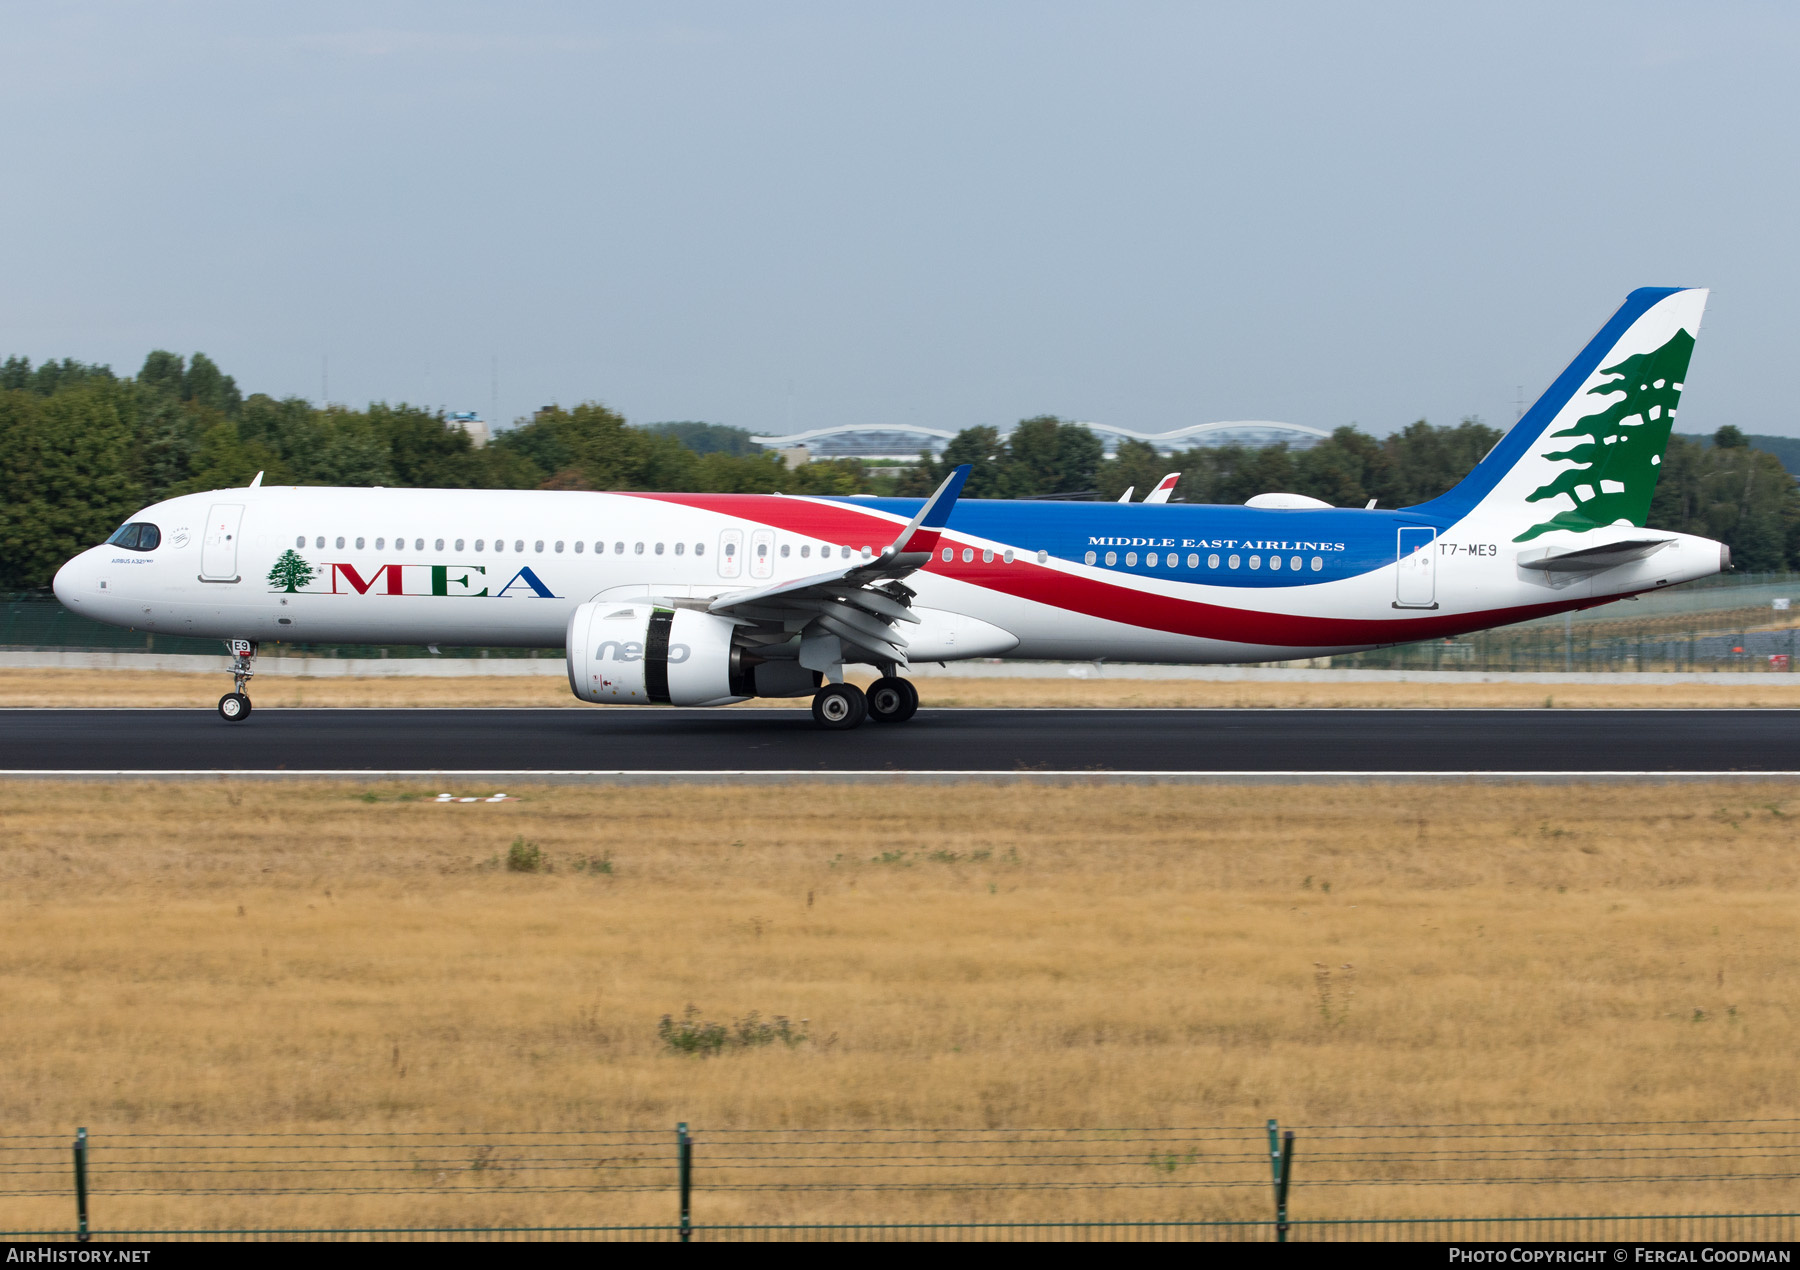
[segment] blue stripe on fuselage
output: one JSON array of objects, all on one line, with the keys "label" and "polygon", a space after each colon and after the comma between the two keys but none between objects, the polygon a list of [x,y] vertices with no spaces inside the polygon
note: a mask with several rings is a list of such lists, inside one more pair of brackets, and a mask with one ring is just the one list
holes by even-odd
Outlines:
[{"label": "blue stripe on fuselage", "polygon": [[[1083,564],[1087,552],[1094,551],[1102,568],[1108,551],[1118,553],[1111,572],[1178,581],[1248,588],[1292,587],[1346,579],[1392,565],[1396,559],[1398,528],[1415,524],[1445,530],[1443,521],[1408,511],[1345,509],[1263,510],[1234,505],[1081,503],[962,499],[954,506],[946,533],[990,540],[1028,554],[1042,549],[1063,560]],[[918,513],[922,499],[833,498],[849,507],[872,508],[907,520]],[[1271,572],[1267,560],[1272,553],[1282,556],[1282,569]],[[1295,555],[1302,557],[1302,572],[1295,574],[1289,564]],[[1231,570],[1226,561],[1234,553],[1241,557],[1239,569]],[[1164,563],[1172,550],[1179,555],[1175,569]],[[1154,550],[1159,566],[1149,567],[1145,557]],[[1250,555],[1258,555],[1261,569],[1248,568]],[[1207,567],[1209,555],[1220,555],[1218,568]],[[1200,557],[1197,569],[1187,566],[1189,554]],[[1323,566],[1316,573],[1310,566],[1315,554]],[[1128,551],[1136,553],[1136,565],[1125,564]]]}]

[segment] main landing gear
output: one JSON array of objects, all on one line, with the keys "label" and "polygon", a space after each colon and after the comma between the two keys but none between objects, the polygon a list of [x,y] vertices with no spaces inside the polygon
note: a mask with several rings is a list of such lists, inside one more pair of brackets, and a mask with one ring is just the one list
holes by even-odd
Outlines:
[{"label": "main landing gear", "polygon": [[911,719],[919,707],[919,696],[916,688],[907,679],[890,676],[881,678],[871,685],[866,694],[869,718],[881,723],[902,723]]},{"label": "main landing gear", "polygon": [[256,642],[233,638],[227,642],[232,656],[231,672],[234,679],[234,690],[220,698],[217,708],[222,718],[229,722],[240,722],[248,717],[252,709],[252,704],[245,690],[254,673],[251,667],[257,651]]},{"label": "main landing gear", "polygon": [[824,685],[815,695],[812,710],[816,723],[829,730],[849,730],[858,726],[867,718],[882,723],[901,723],[913,717],[920,704],[916,688],[904,678],[887,676],[872,684],[866,694],[854,685],[846,683]]}]

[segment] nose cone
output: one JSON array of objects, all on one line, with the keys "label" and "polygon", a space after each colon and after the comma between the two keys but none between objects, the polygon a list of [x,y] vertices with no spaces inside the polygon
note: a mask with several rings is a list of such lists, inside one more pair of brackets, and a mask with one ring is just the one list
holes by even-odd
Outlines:
[{"label": "nose cone", "polygon": [[53,581],[53,591],[57,599],[66,606],[72,608],[80,606],[86,590],[91,567],[88,561],[88,553],[84,552],[64,564],[57,572]]}]

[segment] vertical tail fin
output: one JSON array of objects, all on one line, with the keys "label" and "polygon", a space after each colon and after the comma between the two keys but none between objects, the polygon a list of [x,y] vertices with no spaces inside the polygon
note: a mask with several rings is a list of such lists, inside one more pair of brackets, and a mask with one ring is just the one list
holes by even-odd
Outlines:
[{"label": "vertical tail fin", "polygon": [[1415,510],[1450,520],[1478,517],[1522,542],[1555,530],[1583,532],[1612,525],[1644,526],[1708,295],[1705,289],[1638,289],[1507,435],[1459,485]]}]

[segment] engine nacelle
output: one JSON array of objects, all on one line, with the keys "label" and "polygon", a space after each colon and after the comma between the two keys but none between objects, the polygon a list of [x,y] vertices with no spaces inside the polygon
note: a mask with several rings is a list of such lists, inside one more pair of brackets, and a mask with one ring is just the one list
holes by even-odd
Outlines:
[{"label": "engine nacelle", "polygon": [[742,664],[742,650],[732,646],[733,624],[728,620],[696,610],[663,608],[645,600],[582,603],[572,614],[566,634],[566,662],[571,689],[578,698],[593,703],[698,706],[729,704],[753,696],[751,670]]}]

